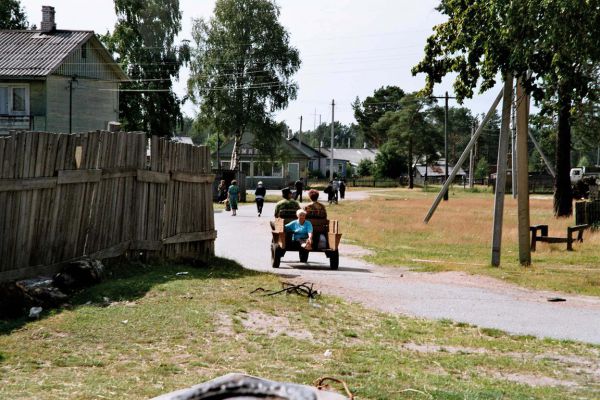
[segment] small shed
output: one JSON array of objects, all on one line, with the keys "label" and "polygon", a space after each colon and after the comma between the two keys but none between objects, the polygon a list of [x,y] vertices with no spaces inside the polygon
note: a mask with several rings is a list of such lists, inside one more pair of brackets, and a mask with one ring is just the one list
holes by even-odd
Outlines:
[{"label": "small shed", "polygon": [[[443,183],[445,179],[445,159],[440,159],[434,163],[426,165],[422,164],[417,164],[415,167],[415,172],[414,183],[417,185],[424,185],[426,179],[428,183]],[[466,177],[466,172],[460,167],[454,180],[462,182]],[[448,175],[452,174],[454,169],[454,165],[448,165]]]}]

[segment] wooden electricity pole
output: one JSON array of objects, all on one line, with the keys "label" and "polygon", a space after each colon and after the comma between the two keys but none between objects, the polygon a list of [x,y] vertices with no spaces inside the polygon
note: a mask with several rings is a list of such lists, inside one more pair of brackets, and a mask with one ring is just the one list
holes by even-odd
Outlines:
[{"label": "wooden electricity pole", "polygon": [[522,266],[527,266],[531,264],[530,235],[529,196],[528,173],[528,127],[529,105],[529,98],[523,86],[523,77],[518,79],[516,92],[517,98],[517,156],[518,180],[517,187],[518,193],[517,197],[518,205],[518,225],[519,261]]},{"label": "wooden electricity pole", "polygon": [[330,165],[330,180],[334,179],[333,173],[334,167],[334,122],[335,121],[334,114],[335,103],[333,99],[331,105],[332,106],[331,125],[331,144]]},{"label": "wooden electricity pole", "polygon": [[495,197],[494,214],[492,238],[492,251],[491,264],[496,267],[500,266],[503,217],[507,170],[508,148],[510,131],[511,105],[512,101],[513,83],[513,79],[512,75],[507,75],[504,82],[501,127],[500,132],[497,161],[497,166],[495,190]]}]

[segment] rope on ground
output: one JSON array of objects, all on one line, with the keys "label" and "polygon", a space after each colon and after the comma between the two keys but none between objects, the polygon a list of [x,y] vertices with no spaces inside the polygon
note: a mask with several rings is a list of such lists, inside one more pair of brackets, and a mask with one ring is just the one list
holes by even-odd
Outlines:
[{"label": "rope on ground", "polygon": [[319,390],[328,390],[331,388],[330,385],[324,383],[327,381],[331,381],[342,385],[349,399],[352,400],[354,399],[354,396],[349,389],[349,388],[345,381],[336,378],[330,377],[321,377],[315,381],[314,386]]},{"label": "rope on ground", "polygon": [[287,282],[281,282],[282,286],[282,289],[277,291],[268,290],[261,287],[257,288],[249,293],[252,294],[260,292],[264,292],[264,296],[272,296],[283,293],[290,294],[294,294],[309,298],[310,299],[315,299],[319,294],[319,292],[313,288],[314,284],[310,282],[305,282],[301,284],[295,284]]}]

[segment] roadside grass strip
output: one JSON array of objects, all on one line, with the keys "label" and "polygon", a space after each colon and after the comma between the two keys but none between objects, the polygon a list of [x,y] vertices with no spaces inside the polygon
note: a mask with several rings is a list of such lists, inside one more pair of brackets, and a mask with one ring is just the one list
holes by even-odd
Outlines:
[{"label": "roadside grass strip", "polygon": [[266,296],[254,291],[258,287],[278,291],[282,285],[278,276],[245,270],[233,262],[216,258],[206,268],[197,269],[182,265],[127,265],[115,270],[111,279],[76,295],[71,307],[43,313],[40,320],[0,321],[0,399],[145,399],[199,383],[235,371],[276,380],[310,384],[323,375],[344,379],[358,399],[591,399],[600,397],[600,347],[567,341],[541,340],[526,336],[512,336],[495,329],[484,329],[447,320],[429,321],[377,312],[327,296],[320,296],[315,300],[295,295]]},{"label": "roadside grass strip", "polygon": [[[508,195],[505,200],[501,266],[497,268],[490,267],[493,208],[493,194],[480,191],[466,191],[459,189],[452,191],[448,202],[442,202],[428,224],[422,222],[437,193],[415,188],[378,191],[366,201],[354,202],[348,201],[327,209],[331,219],[339,220],[343,229],[343,239],[372,250],[365,260],[381,265],[409,267],[414,270],[427,272],[450,271],[464,271],[468,273],[487,275],[530,288],[600,296],[600,232],[585,230],[583,243],[574,243],[574,251],[566,251],[566,245],[540,243],[532,254],[532,267],[522,268],[518,262],[517,203]],[[531,208],[531,224],[547,224],[551,233],[562,236],[566,235],[567,227],[575,224],[574,217],[557,219],[553,217],[552,196],[532,196],[530,200]]]}]

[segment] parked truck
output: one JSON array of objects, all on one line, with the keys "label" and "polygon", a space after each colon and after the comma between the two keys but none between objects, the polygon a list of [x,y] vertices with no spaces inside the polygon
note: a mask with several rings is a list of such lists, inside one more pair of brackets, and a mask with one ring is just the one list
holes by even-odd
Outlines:
[{"label": "parked truck", "polygon": [[590,185],[596,185],[600,184],[600,166],[592,166],[588,167],[578,167],[570,169],[570,179],[573,190],[573,195],[575,199],[588,198],[589,196]]}]

